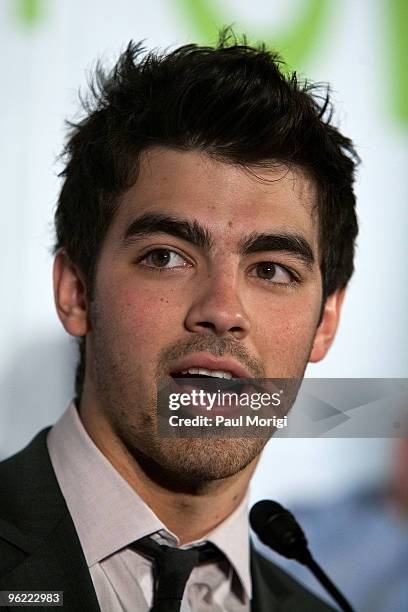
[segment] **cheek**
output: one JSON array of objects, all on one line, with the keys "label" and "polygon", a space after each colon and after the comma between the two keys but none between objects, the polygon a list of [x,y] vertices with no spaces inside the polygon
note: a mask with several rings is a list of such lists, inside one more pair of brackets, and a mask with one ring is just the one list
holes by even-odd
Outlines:
[{"label": "cheek", "polygon": [[139,343],[151,343],[153,337],[164,337],[167,330],[174,329],[179,316],[180,308],[180,302],[172,291],[163,292],[159,290],[142,287],[136,288],[127,286],[120,288],[116,288],[106,293],[104,301],[104,319],[112,329],[116,337],[124,341],[129,337],[136,338]]},{"label": "cheek", "polygon": [[294,361],[301,361],[308,357],[315,334],[319,311],[318,305],[314,299],[307,301],[303,298],[302,300],[293,299],[281,300],[269,300],[260,307],[259,302],[256,311],[256,317],[253,323],[254,340],[257,345],[266,363],[274,363],[276,358],[283,360],[287,363]]}]

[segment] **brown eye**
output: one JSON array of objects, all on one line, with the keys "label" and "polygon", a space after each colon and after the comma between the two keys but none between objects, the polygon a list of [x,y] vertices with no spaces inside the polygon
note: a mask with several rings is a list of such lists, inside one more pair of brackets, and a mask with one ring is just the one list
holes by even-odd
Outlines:
[{"label": "brown eye", "polygon": [[160,248],[153,250],[146,254],[140,262],[141,264],[151,268],[162,269],[169,269],[179,267],[184,267],[188,265],[186,260],[182,256],[176,252],[170,249]]},{"label": "brown eye", "polygon": [[276,265],[270,262],[263,262],[259,264],[257,264],[256,269],[259,277],[265,279],[265,280],[269,280],[273,279],[273,278],[276,273]]},{"label": "brown eye", "polygon": [[156,267],[165,267],[170,261],[170,251],[165,249],[158,249],[150,254],[149,258],[151,263],[152,264]]},{"label": "brown eye", "polygon": [[251,271],[251,275],[254,275],[258,278],[263,280],[268,281],[272,284],[285,284],[287,285],[292,283],[295,279],[293,274],[283,266],[276,264],[272,262],[264,261],[266,262],[260,262],[253,267]]}]

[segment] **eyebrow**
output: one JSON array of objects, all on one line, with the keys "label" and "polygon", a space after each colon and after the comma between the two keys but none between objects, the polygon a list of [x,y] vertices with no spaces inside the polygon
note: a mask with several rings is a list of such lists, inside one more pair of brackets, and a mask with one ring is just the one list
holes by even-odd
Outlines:
[{"label": "eyebrow", "polygon": [[306,239],[302,236],[296,233],[279,233],[275,234],[261,233],[253,233],[239,243],[239,254],[246,255],[253,253],[268,251],[273,251],[286,252],[292,254],[302,260],[305,265],[310,269],[314,266],[315,259],[312,248]]},{"label": "eyebrow", "polygon": [[125,231],[124,240],[125,245],[132,243],[134,239],[150,235],[156,233],[163,233],[171,235],[184,240],[206,251],[211,250],[213,243],[210,232],[203,227],[196,221],[191,221],[172,216],[156,213],[146,213],[133,221]]},{"label": "eyebrow", "polygon": [[[158,213],[146,213],[132,221],[125,231],[123,239],[125,247],[129,246],[139,239],[157,233],[164,233],[186,241],[198,247],[207,252],[211,250],[214,244],[211,232],[196,221],[187,220],[176,216]],[[311,246],[303,236],[297,233],[259,233],[253,232],[239,241],[238,250],[239,255],[248,255],[253,253],[269,251],[273,252],[277,251],[292,254],[301,260],[310,270],[313,266],[315,259]]]}]

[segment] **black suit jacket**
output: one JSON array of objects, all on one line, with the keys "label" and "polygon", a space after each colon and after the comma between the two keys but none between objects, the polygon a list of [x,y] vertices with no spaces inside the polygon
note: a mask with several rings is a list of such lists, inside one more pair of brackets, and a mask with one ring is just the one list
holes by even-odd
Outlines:
[{"label": "black suit jacket", "polygon": [[[0,463],[0,590],[53,591],[63,591],[64,607],[47,607],[56,612],[100,612],[100,608],[81,546],[73,523],[53,470],[46,444],[47,428],[40,432],[27,447],[12,457]],[[284,572],[251,548],[251,572],[253,584],[252,610],[259,612],[324,612],[332,609],[301,586]],[[9,607],[10,612],[16,609]]]}]

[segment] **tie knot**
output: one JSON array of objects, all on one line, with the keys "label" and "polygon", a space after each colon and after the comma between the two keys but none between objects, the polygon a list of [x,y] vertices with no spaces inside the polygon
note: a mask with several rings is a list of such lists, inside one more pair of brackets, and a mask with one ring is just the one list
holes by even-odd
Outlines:
[{"label": "tie knot", "polygon": [[182,549],[160,544],[153,540],[151,537],[148,536],[137,541],[133,544],[133,548],[138,551],[154,560],[160,568],[165,564],[180,564],[193,567],[198,564],[200,560],[200,556],[197,548]]},{"label": "tie knot", "polygon": [[224,556],[213,544],[208,542],[204,544],[195,546],[188,549],[182,549],[158,543],[149,536],[146,536],[136,541],[132,544],[132,548],[137,551],[156,561],[160,564],[160,560],[168,557],[175,562],[183,560],[190,560],[196,565],[209,561],[215,562],[223,560]]},{"label": "tie knot", "polygon": [[179,610],[185,586],[193,568],[201,563],[208,561],[220,561],[223,557],[222,553],[213,545],[209,543],[187,549],[181,549],[159,544],[148,536],[133,543],[132,548],[153,560],[158,574],[158,582],[153,610]]}]

